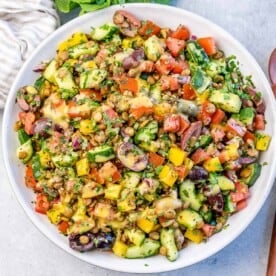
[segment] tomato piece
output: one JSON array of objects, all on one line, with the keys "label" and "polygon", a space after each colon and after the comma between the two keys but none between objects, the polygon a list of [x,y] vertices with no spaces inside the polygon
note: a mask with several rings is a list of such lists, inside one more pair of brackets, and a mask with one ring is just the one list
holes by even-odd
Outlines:
[{"label": "tomato piece", "polygon": [[138,119],[144,116],[146,116],[150,115],[154,111],[152,107],[151,107],[139,106],[141,107],[131,108],[130,110],[130,114],[136,119]]},{"label": "tomato piece", "polygon": [[230,132],[232,132],[237,135],[241,137],[243,137],[245,134],[247,130],[245,126],[240,122],[232,118],[230,118],[227,122],[226,126],[226,130]]},{"label": "tomato piece", "polygon": [[158,154],[153,152],[150,152],[148,158],[149,163],[152,164],[153,167],[157,167],[163,165],[164,161],[165,163],[165,158]]},{"label": "tomato piece", "polygon": [[196,97],[196,93],[192,86],[188,83],[187,83],[183,85],[183,98],[187,100],[194,100]]},{"label": "tomato piece", "polygon": [[67,233],[67,229],[69,228],[69,223],[67,221],[63,221],[61,222],[60,222],[58,226],[58,230],[62,233],[65,234]]},{"label": "tomato piece", "polygon": [[179,131],[180,129],[180,120],[179,115],[178,115],[173,114],[169,116],[165,119],[163,127],[165,132],[172,132],[174,133]]},{"label": "tomato piece", "polygon": [[46,213],[49,209],[50,208],[50,204],[48,200],[47,196],[41,193],[40,193],[38,194],[37,194],[35,207],[35,211],[42,214],[46,214]]},{"label": "tomato piece", "polygon": [[213,235],[215,228],[216,227],[209,224],[204,224],[202,227],[203,233],[204,231],[205,236],[209,237]]},{"label": "tomato piece", "polygon": [[135,94],[137,94],[138,90],[138,81],[134,78],[129,77],[125,77],[119,80],[119,88],[122,93],[127,90],[133,92]]},{"label": "tomato piece", "polygon": [[223,150],[224,151],[221,151],[218,155],[219,160],[221,164],[222,164],[230,160],[229,153],[228,155],[227,151]]},{"label": "tomato piece", "polygon": [[191,159],[195,164],[203,163],[202,162],[210,158],[210,156],[204,149],[200,148],[199,148],[192,154]]},{"label": "tomato piece", "polygon": [[168,53],[166,53],[162,55],[161,56],[157,61],[155,64],[155,68],[160,74],[161,75],[168,75],[170,72],[174,67],[176,62],[174,58]]},{"label": "tomato piece", "polygon": [[177,172],[178,176],[179,179],[182,180],[187,176],[189,171],[187,167],[185,166],[177,166],[173,168],[175,169],[174,170]]},{"label": "tomato piece", "polygon": [[211,133],[210,131],[212,137],[215,142],[216,143],[217,143],[223,140],[223,139],[225,135],[225,134],[224,130],[220,127],[213,127],[211,131]]},{"label": "tomato piece", "polygon": [[90,97],[94,100],[98,101],[102,101],[102,96],[101,92],[93,89],[81,89],[79,90],[81,95],[82,94],[83,94]]},{"label": "tomato piece", "polygon": [[265,122],[264,115],[260,114],[257,114],[254,119],[254,125],[253,123],[255,130],[264,130],[265,128]]},{"label": "tomato piece", "polygon": [[34,176],[32,166],[26,166],[25,177],[25,182],[26,186],[30,188],[35,189],[37,182]]},{"label": "tomato piece", "polygon": [[142,22],[142,26],[139,28],[138,33],[142,36],[149,37],[153,35],[158,35],[160,32],[161,28],[157,25],[151,21],[149,20],[145,20],[147,21]]},{"label": "tomato piece", "polygon": [[188,69],[189,67],[187,62],[183,60],[179,59],[180,60],[177,60],[174,62],[172,72],[175,73],[179,73],[179,74],[183,72],[183,70]]},{"label": "tomato piece", "polygon": [[182,25],[179,25],[176,30],[172,32],[170,36],[174,38],[185,40],[189,39],[190,35],[190,32],[188,28]]},{"label": "tomato piece", "polygon": [[239,202],[248,198],[250,194],[249,193],[249,189],[247,185],[240,182],[236,182],[235,185],[235,187],[236,191],[230,193],[231,198],[233,201],[234,202]]},{"label": "tomato piece", "polygon": [[247,199],[244,199],[240,201],[236,204],[236,210],[237,212],[247,207]]},{"label": "tomato piece", "polygon": [[108,118],[112,120],[113,119],[115,119],[119,117],[118,113],[111,108],[106,108],[105,112],[108,117]]},{"label": "tomato piece", "polygon": [[176,133],[179,135],[183,134],[184,131],[190,126],[190,122],[183,116],[179,115],[180,125],[179,131]]},{"label": "tomato piece", "polygon": [[244,136],[243,135],[243,139],[246,143],[247,140],[249,140],[255,141],[255,136],[252,132],[248,131],[247,130]]},{"label": "tomato piece", "polygon": [[185,47],[186,44],[184,40],[176,39],[178,38],[168,37],[166,40],[166,45],[167,47],[174,57],[177,57]]},{"label": "tomato piece", "polygon": [[105,180],[101,177],[97,169],[96,168],[92,168],[90,172],[90,176],[92,180],[93,180],[99,184],[104,184]]},{"label": "tomato piece", "polygon": [[121,178],[121,174],[118,169],[117,171],[113,173],[112,178],[113,182],[116,182],[120,180]]},{"label": "tomato piece", "polygon": [[33,122],[34,124],[36,117],[35,119],[35,114],[32,112],[19,112],[19,117],[20,121],[24,124],[24,128],[25,132],[29,135],[32,135],[33,133]]},{"label": "tomato piece", "polygon": [[201,105],[200,110],[197,116],[197,119],[203,122],[204,125],[209,125],[211,123],[212,117],[216,110],[216,108],[213,104],[208,101],[206,101]]},{"label": "tomato piece", "polygon": [[167,76],[163,75],[163,77],[162,75],[160,79],[161,89],[162,91],[167,90],[173,91],[178,90],[179,86],[179,84],[177,78],[172,76]]},{"label": "tomato piece", "polygon": [[216,53],[217,51],[217,50],[214,38],[212,37],[201,37],[203,38],[199,38],[197,41],[200,45],[205,51],[207,54],[208,55],[212,55]]},{"label": "tomato piece", "polygon": [[214,124],[220,124],[223,120],[225,117],[225,112],[222,110],[218,108],[218,110],[217,108],[214,114],[213,114],[211,122]]}]

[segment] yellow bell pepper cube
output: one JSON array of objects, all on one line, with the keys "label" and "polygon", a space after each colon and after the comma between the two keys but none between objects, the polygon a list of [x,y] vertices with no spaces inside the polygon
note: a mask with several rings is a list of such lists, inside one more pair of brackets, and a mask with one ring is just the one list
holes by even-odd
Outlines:
[{"label": "yellow bell pepper cube", "polygon": [[207,160],[203,163],[203,167],[209,172],[216,172],[223,171],[223,168],[218,157],[213,157],[215,158],[211,158]]},{"label": "yellow bell pepper cube", "polygon": [[230,144],[225,147],[225,150],[227,155],[230,161],[231,160],[235,160],[239,158],[240,156],[238,151],[239,145],[238,143],[232,143],[234,144]]},{"label": "yellow bell pepper cube", "polygon": [[80,122],[79,129],[82,134],[87,135],[93,133],[94,129],[94,124],[92,120],[86,119],[85,120],[81,120]]},{"label": "yellow bell pepper cube", "polygon": [[143,149],[150,152],[157,152],[158,148],[157,142],[153,141],[149,142],[142,142],[139,146]]},{"label": "yellow bell pepper cube", "polygon": [[69,48],[77,45],[80,44],[84,43],[88,41],[86,34],[81,32],[76,32],[68,39],[62,42],[58,45],[58,51],[65,51]]},{"label": "yellow bell pepper cube", "polygon": [[185,237],[195,243],[201,243],[203,240],[204,236],[202,231],[198,229],[194,229],[194,230],[187,229],[184,235]]},{"label": "yellow bell pepper cube", "polygon": [[162,183],[171,187],[173,186],[176,181],[178,177],[178,175],[176,171],[169,166],[168,165],[164,165],[160,173],[159,174],[159,178]]},{"label": "yellow bell pepper cube", "polygon": [[142,37],[138,35],[132,38],[126,38],[122,40],[122,48],[125,49],[130,48],[134,48],[141,47],[143,45],[144,41]]},{"label": "yellow bell pepper cube", "polygon": [[208,90],[203,91],[205,92],[200,93],[196,93],[197,95],[196,100],[197,104],[201,105],[202,104],[207,100],[210,94],[210,91]]},{"label": "yellow bell pepper cube", "polygon": [[182,164],[184,160],[187,155],[187,153],[179,148],[177,147],[174,147],[170,148],[170,149],[168,153],[168,158],[175,166],[179,166],[182,165]]},{"label": "yellow bell pepper cube", "polygon": [[256,145],[256,149],[260,151],[265,151],[267,150],[271,140],[271,136],[270,135],[262,134],[259,133],[255,136],[257,136]]},{"label": "yellow bell pepper cube", "polygon": [[145,218],[139,218],[136,223],[137,223],[137,226],[146,233],[150,233],[154,228],[155,227],[155,223],[152,221]]},{"label": "yellow bell pepper cube", "polygon": [[118,200],[117,203],[117,207],[120,212],[128,212],[134,210],[136,208],[135,199],[133,196],[131,196],[127,198],[122,200]]},{"label": "yellow bell pepper cube", "polygon": [[44,150],[40,150],[38,153],[39,158],[41,166],[44,168],[49,168],[50,166],[51,157],[49,153],[50,152],[48,152]]},{"label": "yellow bell pepper cube", "polygon": [[119,240],[116,240],[112,248],[113,253],[118,256],[123,257],[125,256],[127,251],[128,247],[126,244]]},{"label": "yellow bell pepper cube", "polygon": [[83,158],[76,162],[76,167],[77,175],[80,176],[88,175],[90,170],[88,158]]},{"label": "yellow bell pepper cube", "polygon": [[117,200],[119,198],[122,187],[121,185],[117,184],[108,184],[107,188],[105,190],[105,196],[103,196],[107,199],[113,200]]}]

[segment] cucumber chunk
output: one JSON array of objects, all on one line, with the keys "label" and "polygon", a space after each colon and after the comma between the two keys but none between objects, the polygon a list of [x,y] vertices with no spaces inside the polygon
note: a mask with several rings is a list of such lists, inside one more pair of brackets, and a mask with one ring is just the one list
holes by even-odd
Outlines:
[{"label": "cucumber chunk", "polygon": [[174,235],[174,229],[170,228],[163,228],[161,231],[160,237],[161,245],[165,247],[167,249],[167,253],[166,256],[169,261],[175,261],[178,257],[178,253],[179,255],[176,245]]},{"label": "cucumber chunk", "polygon": [[115,158],[115,156],[114,151],[112,147],[107,145],[103,145],[103,146],[96,147],[93,149],[87,152],[87,156],[90,162],[94,162],[99,163],[105,162],[114,158]]}]

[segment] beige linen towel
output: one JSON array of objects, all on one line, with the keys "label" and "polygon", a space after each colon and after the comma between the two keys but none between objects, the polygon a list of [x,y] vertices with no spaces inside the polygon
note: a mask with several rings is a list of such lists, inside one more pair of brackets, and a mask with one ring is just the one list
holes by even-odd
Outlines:
[{"label": "beige linen towel", "polygon": [[59,23],[59,19],[51,0],[0,0],[0,109],[3,108],[10,88],[18,71],[27,57],[32,53],[38,44],[58,27]]}]

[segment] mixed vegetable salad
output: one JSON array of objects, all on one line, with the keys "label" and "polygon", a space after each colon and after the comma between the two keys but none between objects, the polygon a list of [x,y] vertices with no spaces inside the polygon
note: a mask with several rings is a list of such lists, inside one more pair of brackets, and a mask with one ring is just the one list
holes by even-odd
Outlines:
[{"label": "mixed vegetable salad", "polygon": [[227,226],[228,217],[246,207],[250,192],[249,188],[254,184],[260,174],[262,165],[258,161],[259,154],[268,149],[271,137],[263,132],[265,128],[265,106],[261,93],[256,91],[251,78],[243,76],[234,56],[225,56],[213,37],[194,37],[186,26],[180,25],[174,29],[158,25],[150,20],[141,20],[125,10],[117,10],[113,17],[113,22],[92,29],[90,33],[77,32],[58,45],[56,57],[39,65],[33,70],[41,74],[34,84],[21,87],[17,94],[17,103],[20,109],[15,127],[21,145],[17,148],[17,156],[26,165],[25,184],[36,193],[35,208],[37,213],[45,214],[61,233],[68,236],[70,248],[83,252],[98,248],[111,249],[115,255],[127,258],[143,258],[158,254],[165,255],[170,262],[176,260],[180,250],[190,242],[201,243]]}]

